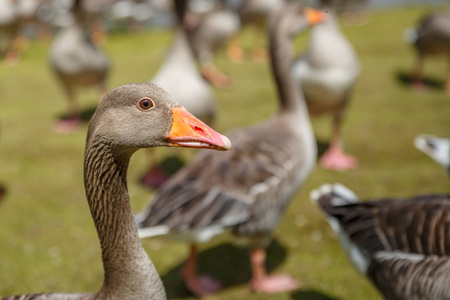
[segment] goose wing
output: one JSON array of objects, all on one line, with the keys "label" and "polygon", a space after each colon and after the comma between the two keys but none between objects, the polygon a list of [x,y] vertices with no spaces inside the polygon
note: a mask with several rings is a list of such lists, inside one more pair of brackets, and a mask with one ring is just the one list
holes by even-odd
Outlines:
[{"label": "goose wing", "polygon": [[[180,231],[217,225],[225,227],[244,223],[249,221],[257,215],[264,213],[261,202],[273,202],[277,197],[277,190],[284,188],[283,192],[287,194],[290,190],[280,184],[291,170],[296,165],[303,159],[298,155],[299,145],[287,130],[266,123],[258,126],[238,130],[228,135],[232,141],[233,149],[227,152],[201,151],[191,164],[181,170],[161,188],[156,198],[139,223],[139,227],[146,227],[164,225],[168,226],[171,230]],[[273,204],[279,207],[285,206],[282,201]]]}]

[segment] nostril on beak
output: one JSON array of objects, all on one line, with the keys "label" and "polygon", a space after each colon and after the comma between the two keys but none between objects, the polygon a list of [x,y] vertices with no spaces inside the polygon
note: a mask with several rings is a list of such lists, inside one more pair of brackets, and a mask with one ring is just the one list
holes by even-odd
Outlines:
[{"label": "nostril on beak", "polygon": [[206,135],[206,133],[203,128],[199,127],[201,126],[194,125],[193,128],[196,132],[203,134],[201,135]]}]

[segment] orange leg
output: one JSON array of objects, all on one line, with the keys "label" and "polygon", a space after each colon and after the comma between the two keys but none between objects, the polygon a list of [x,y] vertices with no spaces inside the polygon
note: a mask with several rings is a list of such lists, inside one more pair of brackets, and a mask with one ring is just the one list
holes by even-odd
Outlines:
[{"label": "orange leg", "polygon": [[205,275],[197,275],[197,247],[195,244],[191,244],[189,256],[182,270],[181,274],[186,283],[187,288],[195,295],[199,297],[206,296],[211,294],[221,289],[221,284],[209,276]]}]

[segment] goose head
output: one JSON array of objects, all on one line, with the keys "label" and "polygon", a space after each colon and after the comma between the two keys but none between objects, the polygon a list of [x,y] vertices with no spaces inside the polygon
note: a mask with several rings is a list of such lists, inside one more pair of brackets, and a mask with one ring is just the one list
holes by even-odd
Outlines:
[{"label": "goose head", "polygon": [[280,25],[277,26],[278,30],[278,35],[283,33],[292,38],[294,37],[309,27],[325,21],[326,19],[326,13],[320,10],[315,9],[307,7],[297,2],[293,2],[285,5],[274,17],[272,22],[276,22]]},{"label": "goose head", "polygon": [[100,103],[89,124],[87,142],[94,141],[101,141],[112,148],[133,152],[141,148],[157,147],[161,146],[172,147],[182,147],[212,149],[225,151],[231,149],[231,143],[229,139],[215,131],[191,114],[162,89],[153,84],[143,83],[136,83],[121,86],[110,92]]}]

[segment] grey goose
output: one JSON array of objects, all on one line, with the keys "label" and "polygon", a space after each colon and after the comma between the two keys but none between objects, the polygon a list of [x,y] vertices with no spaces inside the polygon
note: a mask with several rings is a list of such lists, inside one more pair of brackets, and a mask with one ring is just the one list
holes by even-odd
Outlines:
[{"label": "grey goose", "polygon": [[309,175],[314,166],[317,155],[316,145],[303,95],[295,85],[289,70],[291,62],[291,49],[293,36],[309,26],[311,14],[317,17],[320,12],[307,10],[299,4],[292,4],[285,7],[274,15],[269,29],[272,69],[279,95],[279,111],[271,118],[253,126],[236,129],[229,134],[234,150],[220,155],[203,151],[198,153],[192,162],[181,170],[161,187],[148,209],[136,216],[140,237],[165,236],[191,243],[191,251],[182,272],[183,277],[190,291],[199,296],[211,294],[221,286],[209,276],[199,276],[196,272],[197,243],[205,242],[227,230],[231,231],[236,238],[250,246],[251,250],[252,278],[249,284],[252,290],[267,292],[275,292],[293,289],[298,286],[295,280],[286,275],[267,275],[265,267],[265,248],[271,239],[272,234],[290,201]]},{"label": "grey goose", "polygon": [[65,91],[68,102],[68,115],[57,123],[56,130],[64,133],[74,131],[81,123],[81,113],[77,101],[76,92],[78,88],[85,86],[98,86],[102,98],[106,93],[106,81],[109,69],[109,64],[108,60],[101,50],[94,45],[88,32],[86,20],[86,13],[82,8],[82,0],[76,0],[73,5],[72,10],[74,17],[74,21],[72,24],[58,32],[49,51],[49,59],[50,65]]},{"label": "grey goose", "polygon": [[360,66],[354,49],[340,30],[335,16],[327,0],[321,0],[321,10],[328,11],[326,20],[312,28],[307,52],[296,59],[291,70],[299,86],[303,90],[311,116],[319,116],[330,113],[333,117],[331,137],[329,147],[319,160],[324,168],[340,171],[355,168],[357,164],[357,159],[343,151],[342,126],[347,106],[360,71]]},{"label": "grey goose", "polygon": [[31,294],[6,297],[1,300],[24,300],[109,299],[162,300],[166,298],[162,282],[153,264],[141,245],[130,203],[127,187],[127,169],[132,154],[141,148],[158,147],[189,147],[227,150],[231,148],[229,139],[216,132],[192,115],[161,88],[147,83],[126,84],[108,93],[99,105],[89,124],[86,143],[84,162],[84,181],[88,203],[100,240],[104,272],[104,283],[98,292],[93,294],[75,294],[53,293]]},{"label": "grey goose", "polygon": [[[417,57],[416,63],[413,69],[412,76],[412,81],[413,87],[420,90],[424,88],[424,84],[422,80],[423,75],[424,61],[426,57],[435,56],[441,56],[446,60],[449,67],[450,67],[450,10],[427,14],[427,15],[423,17],[415,29],[411,29],[407,31],[407,39],[414,47],[416,51]],[[450,94],[450,74],[447,76],[446,87],[447,94]]]},{"label": "grey goose", "polygon": [[387,300],[439,300],[450,299],[450,241],[449,237],[450,219],[450,195],[426,195],[413,197],[409,199],[381,199],[364,202],[359,202],[355,194],[343,185],[337,184],[331,185],[327,184],[312,192],[310,197],[324,213],[331,227],[338,237],[350,260],[359,272],[367,276]]}]

